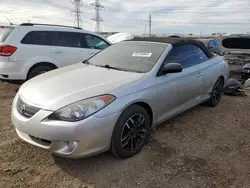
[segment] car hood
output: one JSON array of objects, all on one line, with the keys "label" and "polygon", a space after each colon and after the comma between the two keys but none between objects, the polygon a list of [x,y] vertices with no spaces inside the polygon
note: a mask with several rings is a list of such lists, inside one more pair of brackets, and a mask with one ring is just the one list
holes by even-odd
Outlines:
[{"label": "car hood", "polygon": [[42,108],[48,110],[57,110],[65,106],[78,101],[84,99],[100,95],[109,93],[113,90],[125,85],[138,80],[142,78],[146,74],[120,71],[105,68],[97,67],[90,65],[86,65],[79,63],[74,65],[58,69],[38,76],[28,81],[22,85],[18,92],[22,99],[28,103]]}]

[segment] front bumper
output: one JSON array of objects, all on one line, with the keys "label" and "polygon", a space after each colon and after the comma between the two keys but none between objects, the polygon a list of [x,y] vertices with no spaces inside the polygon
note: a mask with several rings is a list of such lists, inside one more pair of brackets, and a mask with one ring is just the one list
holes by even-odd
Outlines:
[{"label": "front bumper", "polygon": [[[53,113],[52,111],[42,110],[38,111],[32,118],[27,118],[22,115],[17,111],[16,107],[16,103],[17,99],[15,97],[12,107],[12,121],[16,129],[18,136],[23,140],[31,144],[39,147],[45,149],[49,150],[54,153],[61,156],[71,158],[76,158],[85,157],[97,154],[108,150],[110,146],[113,129],[118,118],[119,114],[114,114],[100,118],[93,115],[81,121],[77,122],[71,122],[55,121],[47,120],[48,116]],[[78,143],[77,147],[73,150],[68,149],[67,141],[77,141]]]}]

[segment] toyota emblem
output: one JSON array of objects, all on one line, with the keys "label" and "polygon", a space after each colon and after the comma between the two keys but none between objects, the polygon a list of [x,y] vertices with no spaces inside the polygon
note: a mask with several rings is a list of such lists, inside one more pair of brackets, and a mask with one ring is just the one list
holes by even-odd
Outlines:
[{"label": "toyota emblem", "polygon": [[24,114],[24,111],[25,113],[26,108],[25,104],[23,104],[21,108],[21,113]]}]

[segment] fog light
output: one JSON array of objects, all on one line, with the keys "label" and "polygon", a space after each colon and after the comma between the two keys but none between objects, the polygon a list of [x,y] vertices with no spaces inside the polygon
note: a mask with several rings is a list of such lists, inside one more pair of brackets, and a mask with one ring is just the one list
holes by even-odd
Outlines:
[{"label": "fog light", "polygon": [[68,141],[67,143],[68,147],[71,151],[75,150],[78,144],[78,142],[76,141]]}]

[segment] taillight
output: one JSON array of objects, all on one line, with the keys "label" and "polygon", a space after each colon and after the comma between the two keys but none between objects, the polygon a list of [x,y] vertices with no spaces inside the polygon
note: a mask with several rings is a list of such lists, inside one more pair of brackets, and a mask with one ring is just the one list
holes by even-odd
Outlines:
[{"label": "taillight", "polygon": [[2,74],[4,75],[0,75],[5,78],[9,78],[9,75],[8,75]]},{"label": "taillight", "polygon": [[0,45],[0,56],[3,56],[8,57],[12,55],[17,49],[15,46],[6,45],[2,45],[1,47]]}]

